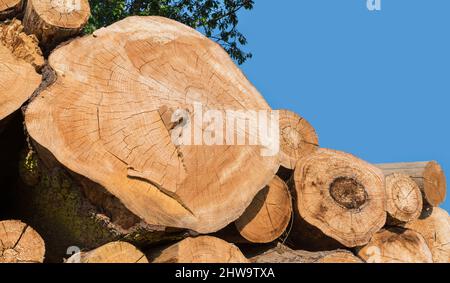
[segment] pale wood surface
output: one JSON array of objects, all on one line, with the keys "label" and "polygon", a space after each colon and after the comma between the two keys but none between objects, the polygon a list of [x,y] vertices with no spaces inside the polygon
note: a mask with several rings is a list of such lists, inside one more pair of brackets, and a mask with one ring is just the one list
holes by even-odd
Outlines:
[{"label": "pale wood surface", "polygon": [[149,262],[145,255],[133,245],[126,242],[119,241],[106,244],[94,250],[87,252],[83,252],[75,254],[68,259],[66,263],[147,263]]},{"label": "pale wood surface", "polygon": [[18,14],[21,10],[23,5],[23,0],[0,0],[0,20],[4,20],[8,18],[11,18]]}]

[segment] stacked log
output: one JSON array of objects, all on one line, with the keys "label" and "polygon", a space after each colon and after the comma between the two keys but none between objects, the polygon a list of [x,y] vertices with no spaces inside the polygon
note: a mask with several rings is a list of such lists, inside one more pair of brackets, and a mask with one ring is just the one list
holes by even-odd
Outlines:
[{"label": "stacked log", "polygon": [[118,241],[109,243],[89,252],[83,252],[77,253],[70,257],[66,262],[69,263],[132,263],[148,263],[148,260],[144,254],[135,247],[127,242]]},{"label": "stacked log", "polygon": [[2,0],[0,3],[0,21],[7,19],[11,19],[12,18],[21,12],[23,5],[24,1],[22,0]]}]

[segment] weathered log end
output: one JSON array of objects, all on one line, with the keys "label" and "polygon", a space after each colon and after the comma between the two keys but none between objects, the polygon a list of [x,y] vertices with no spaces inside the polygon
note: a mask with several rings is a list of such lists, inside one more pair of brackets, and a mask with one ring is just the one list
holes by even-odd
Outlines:
[{"label": "weathered log end", "polygon": [[145,255],[139,250],[134,246],[126,242],[120,241],[115,242],[111,242],[91,251],[86,252],[82,252],[75,254],[68,259],[65,263],[133,263],[147,263],[149,262]]},{"label": "weathered log end", "polygon": [[24,1],[22,0],[3,0],[1,1],[0,2],[0,21],[2,21],[6,19],[10,19],[14,17],[19,14],[22,10]]}]

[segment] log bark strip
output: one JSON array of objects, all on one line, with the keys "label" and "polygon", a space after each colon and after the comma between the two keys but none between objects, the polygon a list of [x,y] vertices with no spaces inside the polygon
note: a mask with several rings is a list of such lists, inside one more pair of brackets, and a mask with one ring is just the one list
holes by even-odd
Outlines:
[{"label": "log bark strip", "polygon": [[418,232],[424,237],[431,251],[434,263],[450,263],[450,219],[448,213],[444,210],[440,208],[429,208],[424,210],[420,218],[404,225],[405,228]]},{"label": "log bark strip", "polygon": [[411,230],[407,230],[399,228],[388,228],[390,229],[383,230],[376,234],[373,237],[368,245],[359,250],[358,255],[369,263],[433,263],[432,254],[423,236],[416,232]]},{"label": "log bark strip", "polygon": [[188,238],[167,248],[157,252],[151,253],[149,257],[150,257],[153,263],[249,263],[249,261],[241,252],[237,247],[220,239],[209,236],[203,236],[195,238]]},{"label": "log bark strip", "polygon": [[23,5],[24,0],[3,0],[1,1],[0,2],[0,21],[2,21],[6,19],[10,19],[17,15],[17,14],[21,12]]},{"label": "log bark strip", "polygon": [[[354,247],[367,244],[372,236],[384,226],[386,219],[384,176],[377,168],[349,154],[326,149],[322,149],[299,160],[294,175],[296,198],[297,216],[318,229],[323,233],[339,242],[346,247]],[[294,223],[293,241],[300,243],[309,237],[313,238],[316,235],[305,235],[303,225],[297,219]],[[300,235],[295,239],[296,234]]]},{"label": "log bark strip", "polygon": [[278,176],[275,176],[273,180],[260,192],[256,196],[253,201],[240,218],[235,221],[235,225],[241,236],[247,240],[254,243],[268,243],[274,241],[282,235],[288,226],[291,218],[292,210],[292,202],[288,187]]},{"label": "log bark strip", "polygon": [[44,261],[45,251],[45,243],[38,233],[32,228],[26,224],[15,220],[0,221],[0,263],[41,263]]},{"label": "log bark strip", "polygon": [[390,216],[394,221],[409,222],[418,218],[422,212],[423,206],[422,194],[417,184],[407,175],[394,173],[386,177],[387,210]]},{"label": "log bark strip", "polygon": [[423,197],[426,203],[437,208],[445,199],[446,195],[446,180],[444,172],[440,165],[435,161],[430,161],[428,162],[400,163],[380,164],[375,165],[381,169],[386,176],[395,173],[401,173],[410,176],[418,185],[422,192]]},{"label": "log bark strip", "polygon": [[309,122],[295,113],[287,110],[279,110],[280,122],[280,137],[281,155],[280,153],[281,164],[284,168],[294,170],[297,163],[298,159],[317,150],[319,142],[318,137],[314,129]]},{"label": "log bark strip", "polygon": [[[175,143],[172,135],[195,119],[194,115],[195,105],[201,103],[209,109],[228,110],[271,110],[267,103],[240,71],[222,48],[193,29],[174,21],[158,17],[130,17],[88,36],[76,39],[54,51],[49,58],[49,64],[56,72],[58,79],[31,102],[25,113],[26,127],[42,159],[53,158],[76,174],[98,185],[119,201],[124,208],[151,225],[188,229],[205,234],[215,232],[239,218],[259,191],[269,183],[279,167],[278,156],[261,156],[261,145],[192,145]],[[186,116],[171,124],[167,117],[175,117],[178,110],[185,110]],[[101,198],[89,197],[94,204]],[[86,187],[87,197],[92,189]],[[201,130],[207,130],[205,124]]]},{"label": "log bark strip", "polygon": [[68,259],[67,263],[131,263],[148,263],[148,260],[144,254],[134,246],[126,242],[117,241],[109,243],[89,252],[83,252],[75,254]]},{"label": "log bark strip", "polygon": [[29,34],[33,34],[37,36],[42,46],[48,51],[54,48],[58,44],[66,40],[79,34],[87,23],[90,15],[90,8],[88,0],[28,0],[25,11],[24,20],[25,31]]}]

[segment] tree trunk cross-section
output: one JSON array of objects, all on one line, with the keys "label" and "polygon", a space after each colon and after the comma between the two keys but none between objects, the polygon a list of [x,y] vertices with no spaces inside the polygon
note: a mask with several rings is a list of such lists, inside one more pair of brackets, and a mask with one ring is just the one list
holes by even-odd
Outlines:
[{"label": "tree trunk cross-section", "polygon": [[280,122],[280,142],[281,150],[280,157],[282,166],[288,169],[295,169],[298,159],[306,155],[315,151],[318,147],[318,137],[313,127],[305,119],[290,111],[284,110],[279,110]]},{"label": "tree trunk cross-section", "polygon": [[423,236],[416,232],[411,230],[406,230],[399,228],[389,228],[391,229],[382,230],[376,234],[373,237],[368,245],[359,250],[358,255],[369,263],[433,263],[431,252]]},{"label": "tree trunk cross-section", "polygon": [[37,232],[29,226],[20,221],[10,220],[0,222],[0,263],[41,263],[44,261],[45,249],[45,245],[43,240]]},{"label": "tree trunk cross-section", "polygon": [[131,263],[148,263],[148,260],[144,254],[132,245],[126,242],[117,241],[109,243],[89,252],[83,252],[75,254],[68,259],[67,263]]},{"label": "tree trunk cross-section", "polygon": [[282,235],[288,226],[291,218],[292,210],[292,202],[288,187],[278,176],[275,176],[266,188],[259,192],[251,204],[240,218],[235,221],[235,225],[241,236],[247,240],[254,243],[268,243],[274,241]]},{"label": "tree trunk cross-section", "polygon": [[236,246],[220,239],[209,236],[203,236],[195,238],[188,238],[161,251],[159,251],[150,256],[152,263],[232,263],[249,263],[249,261]]},{"label": "tree trunk cross-section", "polygon": [[88,0],[28,0],[25,11],[24,20],[25,31],[29,34],[35,34],[46,49],[51,49],[63,41],[80,33],[80,32],[87,23],[90,15],[90,8]]},{"label": "tree trunk cross-section", "polygon": [[[377,168],[349,154],[326,149],[321,149],[314,153],[299,160],[294,174],[296,201],[299,217],[308,223],[318,228],[326,235],[336,240],[347,247],[354,247],[367,244],[371,237],[384,226],[386,218],[384,176]],[[294,229],[302,231],[302,226],[294,224]]]},{"label": "tree trunk cross-section", "polygon": [[387,210],[387,211],[392,218],[401,222],[408,222],[417,219],[422,212],[423,206],[422,194],[417,184],[407,175],[395,173],[386,177]]},{"label": "tree trunk cross-section", "polygon": [[[190,229],[204,234],[215,232],[239,218],[258,192],[268,184],[278,169],[278,156],[262,156],[260,145],[232,145],[174,144],[172,137],[174,129],[167,117],[179,110],[186,110],[188,114],[180,123],[183,127],[194,120],[194,105],[200,103],[207,109],[228,110],[271,110],[267,103],[240,71],[222,48],[193,29],[174,21],[159,17],[131,17],[99,30],[92,35],[76,39],[54,51],[49,59],[50,66],[56,71],[57,80],[30,103],[25,115],[27,130],[33,140],[52,154],[61,163],[70,170],[99,184],[123,203],[127,209],[149,224]],[[206,125],[199,125],[200,129],[205,131]]]},{"label": "tree trunk cross-section", "polygon": [[376,166],[381,169],[386,176],[395,173],[401,173],[410,176],[418,185],[422,192],[423,197],[426,203],[437,208],[445,199],[446,195],[446,180],[444,171],[438,163],[434,161],[428,162],[399,163],[383,164],[377,164]]},{"label": "tree trunk cross-section", "polygon": [[0,0],[0,20],[4,20],[8,18],[12,18],[22,10],[23,2],[23,0]]}]

